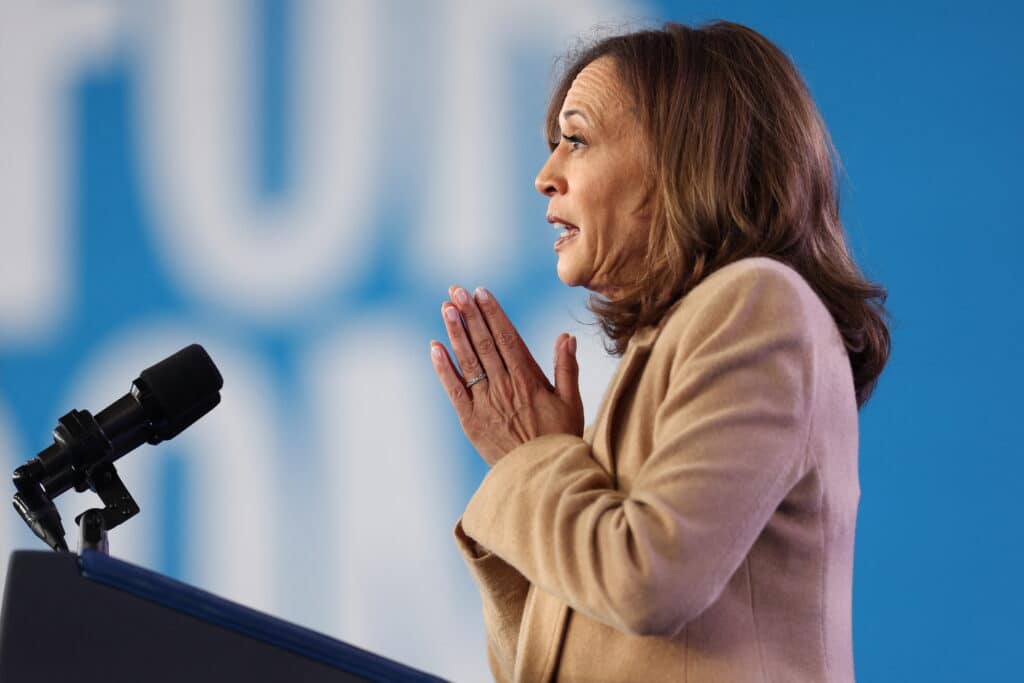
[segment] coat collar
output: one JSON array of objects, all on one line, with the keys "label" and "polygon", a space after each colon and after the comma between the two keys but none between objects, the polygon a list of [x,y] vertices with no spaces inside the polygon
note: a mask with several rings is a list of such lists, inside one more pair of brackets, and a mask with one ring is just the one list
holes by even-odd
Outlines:
[{"label": "coat collar", "polygon": [[666,322],[676,311],[682,304],[684,297],[680,297],[668,307],[656,324],[644,327],[636,331],[631,339],[627,348],[627,352],[634,347],[645,351],[649,350],[665,326]]},{"label": "coat collar", "polygon": [[593,450],[596,459],[617,482],[617,476],[615,464],[612,454],[612,445],[617,424],[616,409],[626,389],[635,386],[636,376],[645,367],[650,351],[665,325],[666,321],[682,302],[682,297],[668,308],[657,324],[638,329],[631,339],[606,393],[606,397],[598,415],[594,437]]}]

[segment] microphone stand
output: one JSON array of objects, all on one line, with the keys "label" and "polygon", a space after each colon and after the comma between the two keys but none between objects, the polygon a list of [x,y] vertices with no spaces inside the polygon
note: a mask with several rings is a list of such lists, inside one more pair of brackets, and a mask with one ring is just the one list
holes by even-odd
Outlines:
[{"label": "microphone stand", "polygon": [[94,508],[86,511],[76,517],[80,529],[79,550],[80,555],[86,550],[93,550],[109,556],[109,547],[108,536],[102,510]]},{"label": "microphone stand", "polygon": [[56,551],[68,551],[60,515],[52,500],[72,488],[79,492],[91,490],[98,494],[105,507],[90,509],[74,519],[80,526],[80,548],[107,550],[106,533],[138,513],[139,507],[117,474],[112,462],[145,443],[155,445],[174,437],[219,404],[223,379],[207,352],[199,344],[191,344],[143,371],[132,383],[130,391],[93,416],[89,411],[73,410],[60,418],[53,432],[54,443],[13,473],[13,482],[17,490],[13,502],[15,509],[36,535]]}]

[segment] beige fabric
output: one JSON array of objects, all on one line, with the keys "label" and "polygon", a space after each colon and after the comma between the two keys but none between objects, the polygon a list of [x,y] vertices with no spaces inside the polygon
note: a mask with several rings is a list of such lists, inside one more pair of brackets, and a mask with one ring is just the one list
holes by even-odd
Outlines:
[{"label": "beige fabric", "polygon": [[657,328],[644,328],[630,343],[593,424],[582,438],[566,434],[541,436],[515,449],[489,471],[455,528],[456,541],[481,592],[491,668],[497,681],[645,682],[852,681],[851,593],[854,535],[859,489],[857,470],[857,410],[849,359],[831,315],[801,276],[783,264],[761,257],[741,260],[715,272],[672,308]]}]

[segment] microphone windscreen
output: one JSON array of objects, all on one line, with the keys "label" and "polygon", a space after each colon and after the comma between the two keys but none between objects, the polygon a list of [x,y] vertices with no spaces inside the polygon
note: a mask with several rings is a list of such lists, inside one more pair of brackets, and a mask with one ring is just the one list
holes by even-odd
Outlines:
[{"label": "microphone windscreen", "polygon": [[140,393],[140,400],[152,424],[154,438],[149,441],[155,443],[172,438],[208,412],[220,402],[219,390],[223,387],[223,378],[210,357],[201,345],[192,344],[141,372],[135,383]]}]

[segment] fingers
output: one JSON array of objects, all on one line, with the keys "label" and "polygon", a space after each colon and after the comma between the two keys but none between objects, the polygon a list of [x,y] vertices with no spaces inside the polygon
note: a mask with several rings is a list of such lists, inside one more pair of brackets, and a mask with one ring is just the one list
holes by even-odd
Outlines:
[{"label": "fingers", "polygon": [[463,376],[468,379],[476,376],[485,371],[463,325],[459,310],[456,306],[449,302],[443,302],[442,307],[442,315],[451,346]]},{"label": "fingers", "polygon": [[555,349],[555,392],[563,401],[572,406],[582,405],[582,401],[579,386],[579,368],[576,356],[576,337],[563,333],[556,342]]},{"label": "fingers", "polygon": [[471,399],[461,377],[458,374],[453,366],[446,350],[442,344],[431,340],[431,357],[434,369],[452,404],[460,418],[470,410]]},{"label": "fingers", "polygon": [[550,386],[542,371],[495,297],[485,288],[479,287],[475,293],[475,300],[503,361],[510,374],[522,373],[535,376],[542,384]]},{"label": "fingers", "polygon": [[458,359],[466,375],[472,372],[462,365],[463,356],[456,344],[456,337],[460,338],[460,345],[474,352],[471,364],[478,359],[491,382],[501,381],[506,374],[505,365],[497,343],[507,343],[507,338],[496,339],[472,296],[461,286],[453,286],[448,292],[461,314],[465,324],[464,329],[461,324],[453,325],[452,321],[446,317],[446,326]]}]

